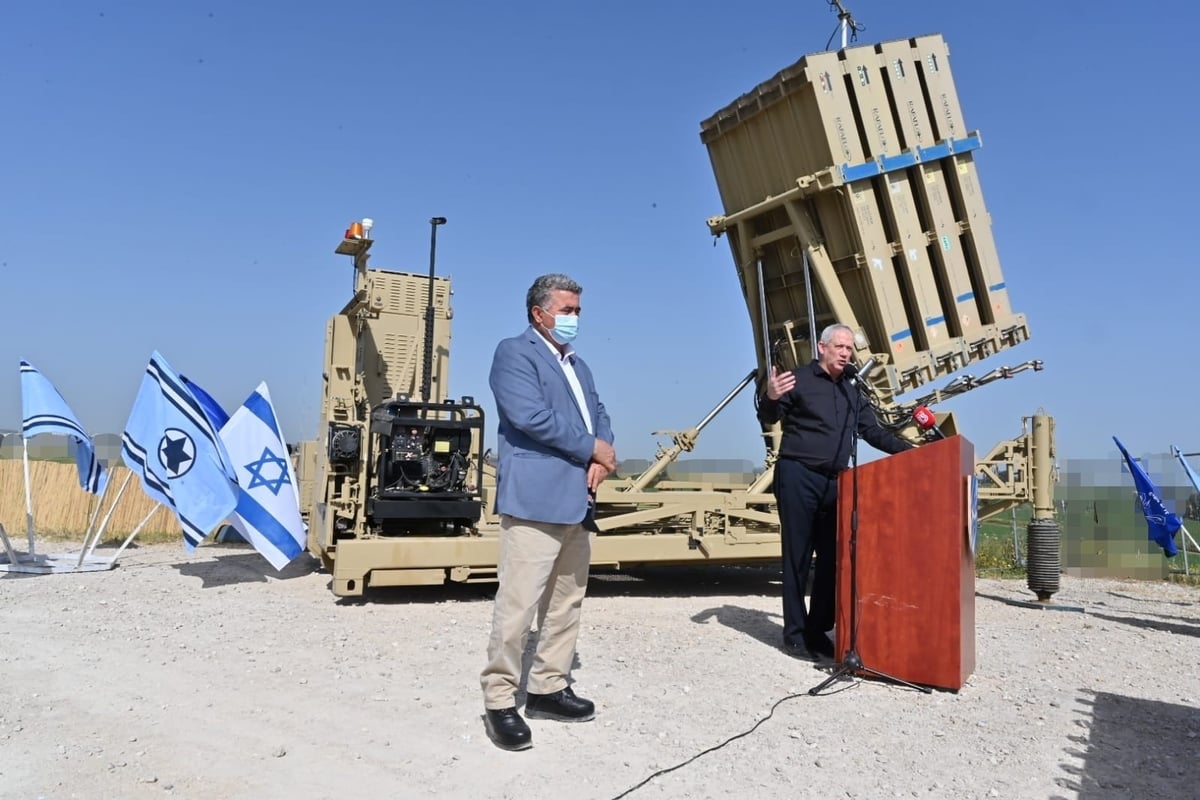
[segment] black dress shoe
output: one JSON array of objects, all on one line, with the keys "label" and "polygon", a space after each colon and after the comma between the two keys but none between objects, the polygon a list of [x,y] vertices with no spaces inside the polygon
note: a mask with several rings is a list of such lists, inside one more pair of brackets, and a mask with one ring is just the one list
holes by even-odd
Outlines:
[{"label": "black dress shoe", "polygon": [[568,685],[558,692],[543,695],[528,692],[525,710],[527,717],[537,719],[548,719],[569,722],[583,722],[595,718],[595,708],[592,701],[577,697]]},{"label": "black dress shoe", "polygon": [[834,645],[824,633],[804,637],[805,646],[813,657],[834,660],[835,656]]},{"label": "black dress shoe", "polygon": [[514,751],[526,749],[532,747],[531,730],[514,707],[495,710],[485,708],[485,728],[489,737],[498,748]]},{"label": "black dress shoe", "polygon": [[781,646],[781,650],[794,658],[811,661],[817,658],[804,643],[784,641]]}]

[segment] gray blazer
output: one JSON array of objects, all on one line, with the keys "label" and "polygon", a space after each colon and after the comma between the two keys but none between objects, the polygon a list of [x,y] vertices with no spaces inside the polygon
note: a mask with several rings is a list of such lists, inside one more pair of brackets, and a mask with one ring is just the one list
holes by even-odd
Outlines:
[{"label": "gray blazer", "polygon": [[496,512],[533,521],[560,524],[582,523],[588,511],[587,466],[593,451],[595,437],[613,443],[610,420],[600,400],[589,368],[581,358],[573,356],[573,366],[582,388],[595,433],[589,435],[567,378],[545,341],[531,326],[521,335],[500,341],[495,352],[489,379],[496,403],[499,421],[499,453]]}]

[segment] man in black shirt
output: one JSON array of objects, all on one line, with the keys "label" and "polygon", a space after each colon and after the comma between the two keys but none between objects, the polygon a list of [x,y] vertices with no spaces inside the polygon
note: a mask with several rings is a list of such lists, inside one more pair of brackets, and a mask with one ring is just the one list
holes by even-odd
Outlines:
[{"label": "man in black shirt", "polygon": [[[758,419],[767,426],[781,421],[783,433],[775,466],[773,487],[780,519],[783,568],[783,649],[795,655],[834,658],[834,648],[826,632],[833,628],[835,611],[837,474],[848,467],[856,407],[858,409],[858,434],[874,447],[891,455],[909,449],[914,445],[879,426],[871,406],[843,374],[854,353],[854,334],[847,325],[833,324],[824,329],[818,343],[819,358],[790,372],[778,373],[772,366],[765,396],[759,399]],[[814,550],[817,558],[810,610],[806,611],[804,594]]]}]

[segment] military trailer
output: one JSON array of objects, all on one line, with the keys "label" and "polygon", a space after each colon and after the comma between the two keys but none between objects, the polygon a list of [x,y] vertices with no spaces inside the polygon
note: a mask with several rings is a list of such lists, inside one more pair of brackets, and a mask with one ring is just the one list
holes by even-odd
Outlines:
[{"label": "military trailer", "polygon": [[[1027,319],[1011,308],[974,162],[983,138],[965,125],[953,82],[946,43],[937,35],[808,55],[704,120],[700,138],[708,150],[725,212],[708,220],[710,234],[727,238],[743,292],[758,363],[696,425],[676,433],[642,474],[606,481],[598,491],[593,565],[619,568],[645,564],[752,564],[779,560],[779,522],[770,491],[779,426],[763,431],[764,470],[745,486],[664,480],[666,466],[693,447],[705,426],[747,387],[761,388],[772,364],[788,369],[811,358],[818,329],[842,321],[855,330],[856,359],[863,369],[881,422],[913,440],[958,433],[953,414],[927,408],[963,392],[1042,366],[1039,360],[992,370],[977,378],[963,371],[1029,339]],[[369,268],[370,226],[354,222],[335,251],[354,260],[354,295],[327,323],[321,415],[317,439],[300,447],[301,503],[309,526],[308,549],[331,571],[334,594],[354,597],[370,587],[496,580],[498,518],[494,510],[495,471],[483,446],[488,423],[473,398],[447,395],[451,334],[450,281],[435,274],[436,236],[442,218],[432,218],[428,275]],[[1040,540],[1053,536],[1053,419],[1040,412],[1025,418],[1019,436],[990,448],[977,462],[981,517],[1032,501]]]}]

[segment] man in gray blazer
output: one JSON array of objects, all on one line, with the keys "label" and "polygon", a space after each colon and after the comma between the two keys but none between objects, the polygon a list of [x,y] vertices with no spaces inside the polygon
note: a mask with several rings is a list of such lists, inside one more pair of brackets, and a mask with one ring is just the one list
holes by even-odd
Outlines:
[{"label": "man in gray blazer", "polygon": [[538,277],[528,291],[525,304],[530,325],[521,335],[502,340],[496,348],[489,381],[495,397],[499,421],[499,452],[496,510],[501,514],[497,590],[486,666],[481,675],[487,734],[499,748],[518,751],[532,746],[531,732],[515,706],[525,643],[536,611],[538,622],[538,644],[528,676],[526,710],[527,717],[580,723],[594,718],[594,703],[576,696],[568,684],[590,564],[590,535],[584,521],[590,523],[596,488],[617,467],[610,421],[596,390],[591,371],[570,345],[578,329],[582,287],[566,275],[552,274]]}]

